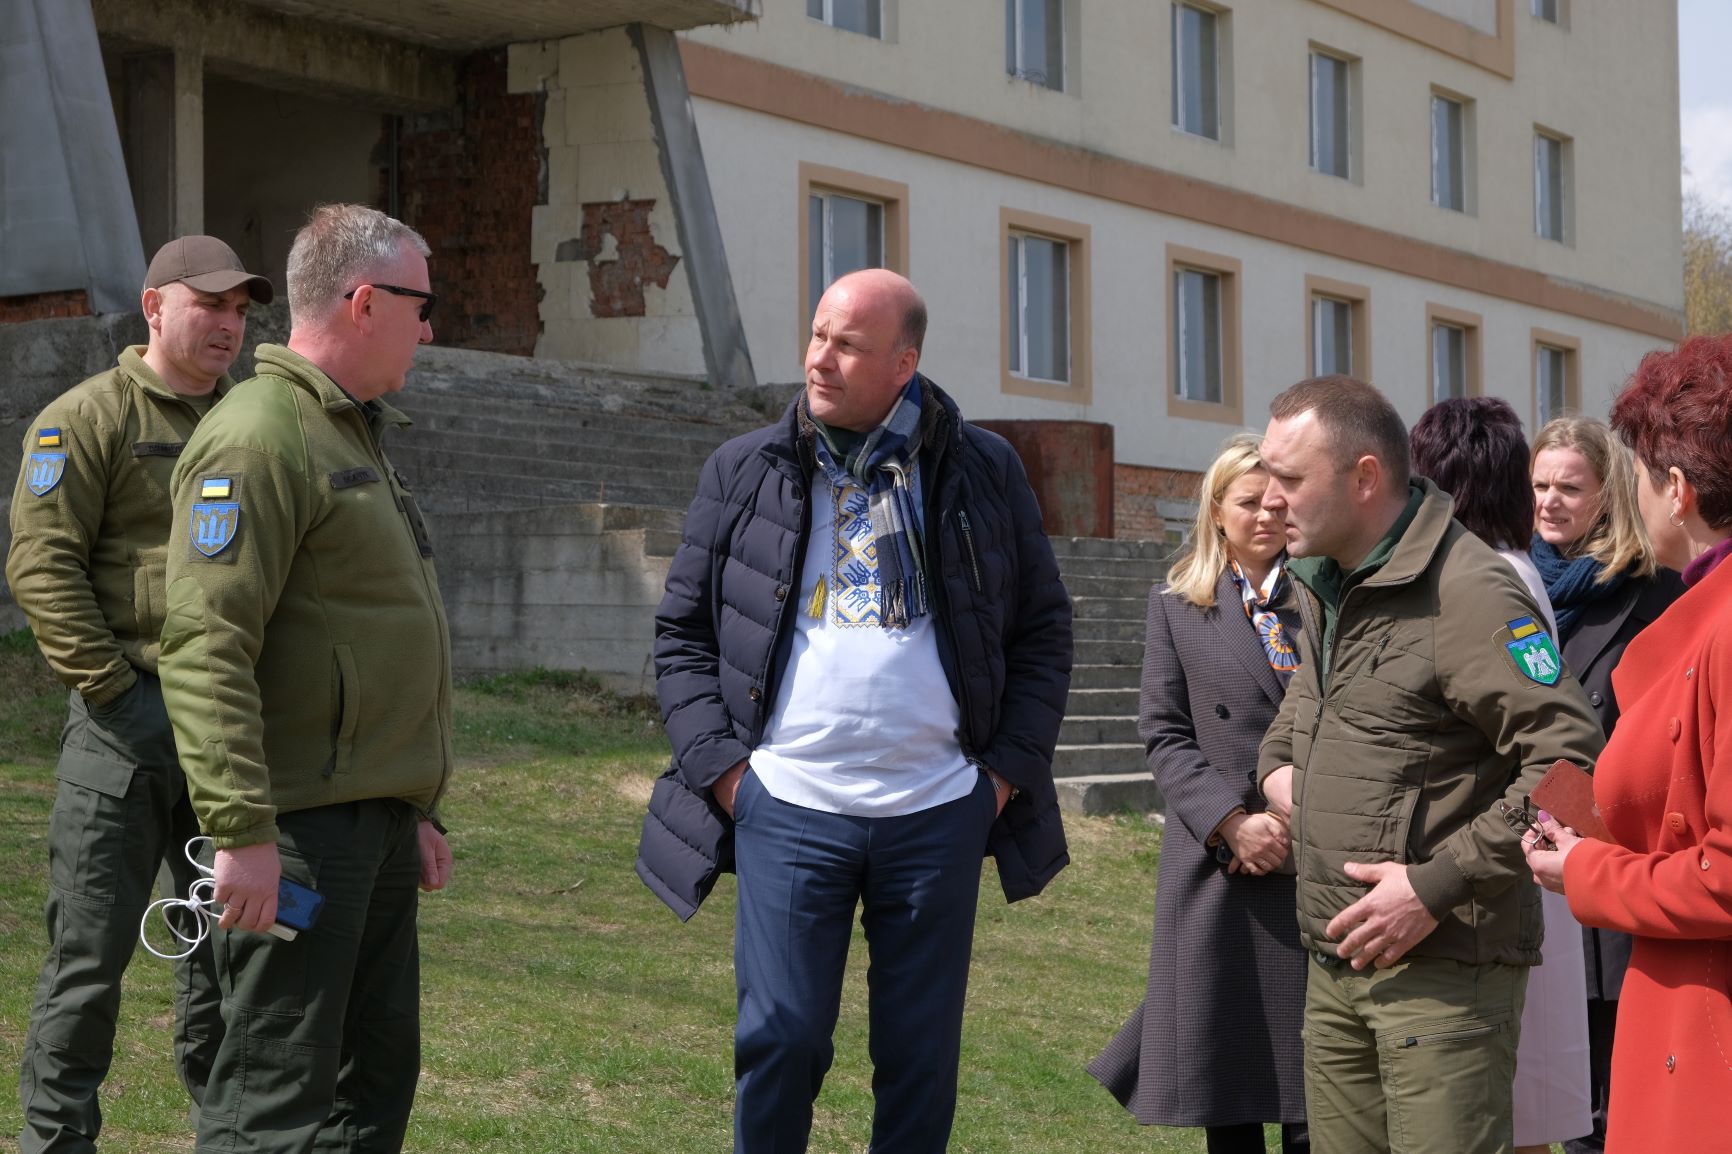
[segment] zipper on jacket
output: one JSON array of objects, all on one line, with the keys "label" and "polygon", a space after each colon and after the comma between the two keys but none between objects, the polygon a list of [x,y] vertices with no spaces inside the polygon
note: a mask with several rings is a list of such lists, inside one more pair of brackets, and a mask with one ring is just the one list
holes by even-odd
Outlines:
[{"label": "zipper on jacket", "polygon": [[965,510],[958,509],[957,515],[972,579],[971,584],[977,594],[983,593],[983,584],[977,558],[971,524]]}]

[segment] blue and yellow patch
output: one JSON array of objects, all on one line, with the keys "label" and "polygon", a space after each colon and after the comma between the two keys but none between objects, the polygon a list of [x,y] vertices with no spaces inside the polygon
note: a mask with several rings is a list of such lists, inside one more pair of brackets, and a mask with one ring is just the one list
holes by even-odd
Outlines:
[{"label": "blue and yellow patch", "polygon": [[37,448],[41,449],[52,448],[59,448],[62,444],[62,431],[59,427],[39,428],[37,434]]},{"label": "blue and yellow patch", "polygon": [[192,505],[189,531],[194,549],[205,557],[215,557],[232,544],[238,532],[240,505],[236,502],[199,502]]},{"label": "blue and yellow patch", "polygon": [[200,492],[201,500],[209,501],[214,500],[224,500],[232,496],[232,484],[231,479],[224,477],[205,478],[201,483]]},{"label": "blue and yellow patch", "polygon": [[1555,685],[1561,676],[1563,666],[1560,654],[1548,633],[1529,615],[1505,623],[1512,639],[1504,645],[1518,673],[1536,683],[1545,686]]},{"label": "blue and yellow patch", "polygon": [[67,458],[66,452],[36,452],[29,455],[26,483],[30,492],[37,496],[45,496],[56,488],[64,476]]}]

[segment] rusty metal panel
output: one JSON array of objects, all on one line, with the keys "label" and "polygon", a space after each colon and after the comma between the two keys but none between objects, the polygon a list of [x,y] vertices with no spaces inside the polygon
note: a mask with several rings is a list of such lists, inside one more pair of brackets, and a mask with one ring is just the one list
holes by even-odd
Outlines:
[{"label": "rusty metal panel", "polygon": [[1114,427],[1108,423],[1058,420],[986,420],[973,422],[1006,438],[1019,455],[1041,507],[1044,527],[1050,537],[1113,537],[1113,501]]}]

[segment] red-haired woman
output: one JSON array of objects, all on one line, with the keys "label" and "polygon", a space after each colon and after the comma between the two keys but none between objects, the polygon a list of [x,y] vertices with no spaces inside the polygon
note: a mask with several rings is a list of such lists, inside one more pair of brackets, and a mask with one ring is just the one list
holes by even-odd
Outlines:
[{"label": "red-haired woman", "polygon": [[1732,567],[1724,563],[1732,551],[1732,336],[1695,337],[1676,349],[1647,355],[1612,410],[1612,426],[1636,454],[1640,511],[1660,564],[1681,570],[1688,590],[1628,646],[1612,678],[1623,713],[1594,774],[1595,800],[1616,843],[1581,840],[1546,820],[1556,851],[1536,848],[1531,834],[1524,842],[1530,865],[1541,884],[1564,893],[1581,923],[1632,933],[1636,939],[1620,999],[1606,1149],[1617,1153],[1727,1149],[1724,1105],[1732,1096]]}]

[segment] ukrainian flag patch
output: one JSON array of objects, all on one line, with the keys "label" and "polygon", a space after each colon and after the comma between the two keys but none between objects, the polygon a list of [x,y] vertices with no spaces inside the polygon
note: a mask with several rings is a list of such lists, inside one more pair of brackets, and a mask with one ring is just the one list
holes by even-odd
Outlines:
[{"label": "ukrainian flag patch", "polygon": [[204,479],[201,483],[200,494],[201,501],[220,500],[230,498],[232,491],[232,483],[230,479],[225,477],[212,477]]},{"label": "ukrainian flag patch", "polygon": [[1557,684],[1563,669],[1561,656],[1546,630],[1529,615],[1505,623],[1512,639],[1505,643],[1506,650],[1518,673],[1536,683],[1548,687]]},{"label": "ukrainian flag patch", "polygon": [[62,444],[62,431],[59,427],[38,428],[36,447],[42,449],[59,448]]}]

